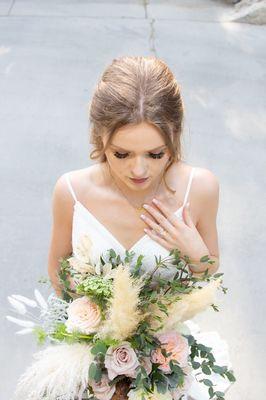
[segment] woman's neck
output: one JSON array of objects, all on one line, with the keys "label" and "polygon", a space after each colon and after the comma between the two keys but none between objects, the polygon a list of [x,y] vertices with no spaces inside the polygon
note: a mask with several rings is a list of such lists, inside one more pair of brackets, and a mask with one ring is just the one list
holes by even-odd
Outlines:
[{"label": "woman's neck", "polygon": [[165,191],[163,179],[163,171],[161,174],[147,189],[143,190],[135,190],[130,188],[113,172],[111,170],[107,162],[102,162],[102,170],[107,187],[111,187],[125,197],[137,205],[141,205],[142,202],[147,201],[151,201],[154,196]]}]

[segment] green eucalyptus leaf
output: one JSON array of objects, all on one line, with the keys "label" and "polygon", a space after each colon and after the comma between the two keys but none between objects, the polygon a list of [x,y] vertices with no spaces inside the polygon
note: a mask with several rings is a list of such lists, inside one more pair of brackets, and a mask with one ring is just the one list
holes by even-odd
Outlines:
[{"label": "green eucalyptus leaf", "polygon": [[209,379],[203,379],[202,382],[207,386],[213,386],[212,380],[211,382]]}]

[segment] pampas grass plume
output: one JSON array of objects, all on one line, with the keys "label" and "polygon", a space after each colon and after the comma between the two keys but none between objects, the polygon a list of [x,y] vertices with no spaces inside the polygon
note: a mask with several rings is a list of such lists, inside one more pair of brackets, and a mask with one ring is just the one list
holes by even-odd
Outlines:
[{"label": "pampas grass plume", "polygon": [[160,323],[156,320],[151,319],[151,328],[158,328],[163,322],[163,327],[159,332],[166,332],[174,328],[176,324],[186,321],[192,318],[196,315],[204,311],[212,304],[216,301],[216,295],[218,286],[222,283],[222,278],[218,278],[220,279],[213,280],[206,285],[200,289],[197,288],[188,294],[180,294],[181,299],[174,302],[167,307],[168,316],[159,310],[157,305],[151,305],[150,310],[151,316],[156,314],[162,318]]},{"label": "pampas grass plume", "polygon": [[137,281],[132,278],[128,267],[121,264],[116,268],[115,273],[113,287],[113,295],[110,301],[110,304],[106,319],[98,333],[98,336],[102,338],[107,337],[111,337],[118,340],[123,340],[131,336],[136,329],[139,323],[145,316],[138,310],[139,300],[139,293],[143,284],[143,281]]},{"label": "pampas grass plume", "polygon": [[88,384],[89,369],[90,365],[93,360],[93,356],[90,351],[90,347],[86,344],[78,343],[73,344],[62,344],[50,346],[45,349],[33,355],[35,360],[31,366],[29,366],[23,375],[19,379],[13,400],[39,400],[43,398],[51,400],[75,400],[78,396],[80,399]]},{"label": "pampas grass plume", "polygon": [[190,294],[184,296],[184,300],[188,306],[181,319],[181,321],[185,321],[192,318],[197,314],[202,312],[207,309],[210,305],[216,301],[216,296],[218,288],[222,282],[222,278],[217,278],[219,279],[213,280],[202,288],[191,292]]}]

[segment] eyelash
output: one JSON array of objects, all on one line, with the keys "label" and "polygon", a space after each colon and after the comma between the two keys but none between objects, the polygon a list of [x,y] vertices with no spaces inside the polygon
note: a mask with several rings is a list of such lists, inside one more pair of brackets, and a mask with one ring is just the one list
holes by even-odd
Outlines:
[{"label": "eyelash", "polygon": [[[164,155],[165,153],[163,152],[159,152],[161,153],[149,153],[149,156],[154,159],[161,159]],[[126,158],[128,155],[128,153],[124,153],[114,152],[114,156],[120,159]]]}]

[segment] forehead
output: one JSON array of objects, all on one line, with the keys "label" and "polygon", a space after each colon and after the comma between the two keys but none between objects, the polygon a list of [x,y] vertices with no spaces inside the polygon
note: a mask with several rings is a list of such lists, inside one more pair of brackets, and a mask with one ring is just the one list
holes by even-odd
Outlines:
[{"label": "forehead", "polygon": [[126,125],[117,130],[110,141],[110,145],[114,147],[118,147],[125,150],[133,152],[150,151],[166,145],[165,139],[159,129],[153,125],[145,122],[135,125]]}]

